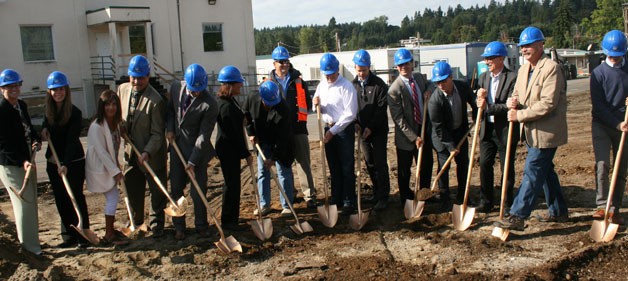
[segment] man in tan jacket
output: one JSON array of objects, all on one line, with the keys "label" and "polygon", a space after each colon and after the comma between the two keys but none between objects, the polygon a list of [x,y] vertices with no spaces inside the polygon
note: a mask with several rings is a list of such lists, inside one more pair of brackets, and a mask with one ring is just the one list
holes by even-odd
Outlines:
[{"label": "man in tan jacket", "polygon": [[519,70],[513,94],[507,103],[510,109],[508,113],[508,120],[521,123],[521,138],[527,145],[527,154],[523,177],[519,191],[510,210],[510,216],[504,220],[496,222],[496,226],[507,229],[523,231],[524,227],[524,220],[529,217],[539,194],[544,191],[550,214],[538,217],[542,221],[566,221],[568,217],[567,208],[558,177],[554,169],[553,159],[558,146],[567,144],[566,99],[566,84],[559,65],[544,54],[544,37],[541,31],[535,27],[528,27],[521,32],[519,44],[522,54],[527,61]]}]

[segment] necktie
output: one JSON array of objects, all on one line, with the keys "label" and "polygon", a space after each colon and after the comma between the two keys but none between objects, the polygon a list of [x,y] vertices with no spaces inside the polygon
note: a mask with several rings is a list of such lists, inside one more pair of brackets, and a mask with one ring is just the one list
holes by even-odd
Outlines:
[{"label": "necktie", "polygon": [[414,105],[414,119],[417,124],[422,124],[421,121],[420,99],[416,88],[415,80],[411,77],[409,80],[410,87],[412,90],[413,94],[412,94]]}]

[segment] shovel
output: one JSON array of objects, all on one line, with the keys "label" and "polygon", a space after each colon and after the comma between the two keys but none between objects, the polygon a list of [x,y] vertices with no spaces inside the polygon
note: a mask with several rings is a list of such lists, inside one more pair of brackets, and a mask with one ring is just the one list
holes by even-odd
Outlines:
[{"label": "shovel", "polygon": [[[614,238],[618,230],[619,225],[609,221],[609,212],[619,171],[620,169],[620,163],[623,151],[626,136],[626,132],[622,132],[618,151],[615,155],[615,159],[613,168],[613,172],[609,188],[608,196],[603,220],[601,221],[597,220],[593,222],[589,234],[592,239],[597,242],[609,242]],[[628,109],[625,114],[625,121],[628,122]],[[628,98],[626,102],[628,103]]]},{"label": "shovel", "polygon": [[[407,199],[404,208],[404,214],[407,220],[416,217],[420,217],[423,211],[426,199],[430,197],[430,194],[420,194],[420,174],[422,159],[424,145],[422,144],[418,150],[418,155],[416,163],[415,182],[415,195],[413,200]],[[421,140],[424,141],[427,115],[427,108],[425,108],[427,100],[428,99],[424,99],[424,108],[422,116],[421,135]],[[430,190],[427,191],[431,193]]]},{"label": "shovel", "polygon": [[[249,168],[251,176],[251,184],[253,191],[255,197],[258,215],[257,219],[249,222],[254,233],[256,237],[262,241],[264,241],[268,239],[272,236],[273,230],[272,222],[270,218],[263,219],[262,214],[262,210],[260,198],[254,178],[255,178],[255,171],[253,165],[249,165],[247,161],[247,165]],[[244,130],[244,134],[246,137],[246,130]],[[247,148],[248,150],[248,143]]]},{"label": "shovel", "polygon": [[[437,174],[434,180],[433,181],[430,189],[431,193],[436,193],[437,188],[436,186],[440,178],[444,173],[447,168],[448,168],[455,156],[455,152],[452,152],[443,165],[441,169]],[[462,145],[465,141],[466,140],[466,136],[470,133],[473,128],[472,126],[467,132],[463,138],[461,139],[457,145],[455,150],[459,150]]]},{"label": "shovel", "polygon": [[317,211],[322,224],[330,228],[333,228],[337,222],[338,218],[338,214],[337,205],[329,205],[329,200],[327,186],[326,164],[324,143],[323,140],[323,131],[321,121],[320,105],[316,106],[317,111],[317,115],[319,134],[319,141],[321,153],[321,161],[323,177],[323,188],[325,197],[323,206],[317,206]]},{"label": "shovel", "polygon": [[359,230],[365,225],[368,220],[369,213],[368,211],[362,212],[361,203],[361,194],[362,182],[361,178],[362,172],[361,167],[362,159],[361,155],[362,135],[361,131],[358,131],[358,136],[357,159],[357,180],[358,184],[357,189],[357,204],[358,210],[357,214],[350,215],[349,222],[350,227],[355,230]]},{"label": "shovel", "polygon": [[145,223],[138,227],[135,225],[130,204],[127,193],[127,189],[123,179],[120,183],[120,188],[124,195],[124,199],[127,212],[128,213],[130,226],[128,227],[123,227],[118,229],[121,233],[127,237],[132,238],[136,238],[139,232],[148,232],[148,228]]},{"label": "shovel", "polygon": [[475,125],[474,134],[472,140],[472,146],[469,159],[467,178],[466,180],[464,197],[462,205],[454,204],[452,210],[452,217],[454,228],[459,231],[463,231],[467,229],[471,224],[473,220],[475,213],[475,207],[467,207],[468,200],[473,167],[473,160],[477,146],[477,139],[479,134],[479,130],[481,125],[481,121],[483,113],[483,107],[478,110]]},{"label": "shovel", "polygon": [[[507,185],[508,173],[511,163],[510,164],[511,146],[511,141],[513,133],[514,127],[513,122],[509,122],[507,141],[507,145],[505,157],[504,161],[504,169],[502,178],[501,201],[500,206],[499,221],[503,220],[505,209],[507,189]],[[495,226],[493,230],[491,235],[503,241],[507,240],[510,230]]]},{"label": "shovel", "polygon": [[[188,176],[192,184],[195,188],[199,196],[202,200],[207,210],[209,216],[212,220],[216,226],[218,230],[221,237],[219,241],[214,243],[217,246],[218,250],[224,254],[227,254],[234,251],[243,252],[242,247],[238,241],[232,236],[225,237],[223,230],[213,212],[207,200],[206,196],[202,191],[200,187],[193,174],[189,170],[185,169]],[[187,163],[175,141],[174,140],[171,144],[179,158],[184,165]]]},{"label": "shovel", "polygon": [[[168,206],[164,210],[165,213],[172,217],[180,217],[185,215],[187,207],[187,201],[183,195],[181,198],[179,198],[176,203],[169,194],[166,188],[150,166],[146,161],[142,161],[143,165],[149,173],[162,192],[170,202]],[[125,134],[124,138],[127,143],[131,145],[132,149],[138,158],[141,158],[141,153],[134,144],[130,141]]]},{"label": "shovel", "polygon": [[[23,196],[24,191],[25,193],[25,188],[29,180],[33,165],[30,165],[26,170],[22,186],[20,190],[19,191],[15,188],[12,186],[8,186],[11,191],[21,200],[28,203],[33,203],[26,200]],[[36,151],[32,149],[31,153],[31,157],[30,161],[32,164],[35,160],[35,157]]]},{"label": "shovel", "polygon": [[[78,224],[75,226],[71,225],[77,232],[93,245],[96,245],[100,243],[100,240],[96,234],[92,230],[83,228],[83,220],[79,208],[78,204],[76,200],[72,191],[66,175],[62,173],[62,180],[64,184],[67,193],[70,198],[77,215],[78,219]],[[48,138],[48,145],[51,151],[53,157],[58,168],[62,167],[61,166],[57,153],[51,140]]]},{"label": "shovel", "polygon": [[[296,233],[301,234],[314,231],[310,224],[306,221],[300,222],[298,217],[293,207],[289,197],[287,196],[275,174],[272,168],[269,168],[269,172],[271,176],[275,182],[279,190],[282,195],[286,200],[285,200],[289,207],[296,221],[297,222],[289,227]],[[266,161],[266,158],[260,146],[256,143],[255,145],[258,152],[264,161]]]}]

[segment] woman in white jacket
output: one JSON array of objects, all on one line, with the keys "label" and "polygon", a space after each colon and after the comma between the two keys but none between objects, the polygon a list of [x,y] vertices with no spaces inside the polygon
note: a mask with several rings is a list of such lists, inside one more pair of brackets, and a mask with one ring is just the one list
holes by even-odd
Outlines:
[{"label": "woman in white jacket", "polygon": [[106,199],[105,208],[105,221],[106,225],[104,241],[116,244],[125,244],[129,241],[120,240],[116,233],[114,226],[116,208],[119,198],[119,193],[117,185],[123,178],[123,174],[120,168],[118,160],[118,153],[121,141],[120,124],[122,120],[120,108],[121,107],[120,100],[116,93],[110,90],[104,90],[99,97],[95,119],[90,125],[88,133],[88,143],[86,157],[86,182],[88,190],[95,193],[103,193]]}]

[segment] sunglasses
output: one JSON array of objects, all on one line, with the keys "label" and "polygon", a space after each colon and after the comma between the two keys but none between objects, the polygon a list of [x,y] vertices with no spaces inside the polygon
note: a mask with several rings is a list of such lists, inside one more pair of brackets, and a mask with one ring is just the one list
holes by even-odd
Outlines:
[{"label": "sunglasses", "polygon": [[288,64],[291,62],[288,60],[276,60],[275,62],[279,63],[280,64]]}]

